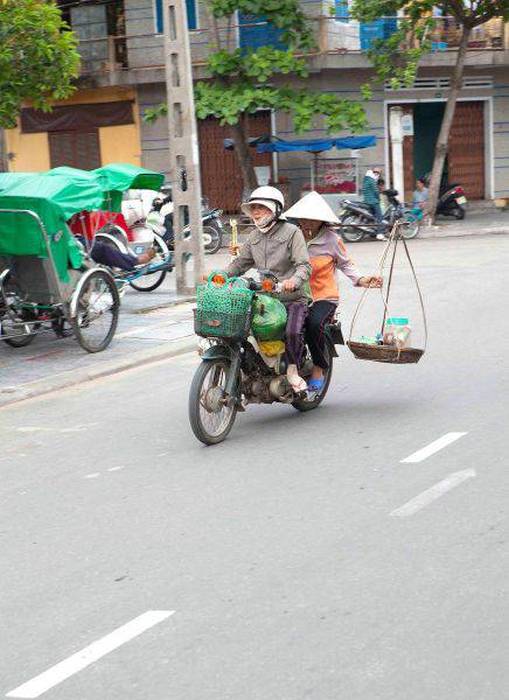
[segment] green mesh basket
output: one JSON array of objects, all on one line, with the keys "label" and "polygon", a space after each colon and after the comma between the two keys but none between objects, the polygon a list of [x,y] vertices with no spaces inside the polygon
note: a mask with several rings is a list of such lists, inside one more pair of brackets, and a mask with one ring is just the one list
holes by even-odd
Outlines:
[{"label": "green mesh basket", "polygon": [[238,284],[236,278],[228,279],[225,285],[219,286],[211,281],[217,273],[212,273],[206,284],[197,287],[197,307],[194,312],[195,334],[206,337],[243,338],[248,336],[250,329],[253,292],[246,287]]}]

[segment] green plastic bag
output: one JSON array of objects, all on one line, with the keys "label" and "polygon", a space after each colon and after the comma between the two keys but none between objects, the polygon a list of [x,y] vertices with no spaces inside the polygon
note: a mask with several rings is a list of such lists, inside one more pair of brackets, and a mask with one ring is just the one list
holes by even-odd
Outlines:
[{"label": "green plastic bag", "polygon": [[280,340],[284,338],[287,316],[286,308],[279,300],[269,295],[262,294],[257,296],[253,304],[253,316],[251,326],[253,334],[258,341],[267,341]]}]

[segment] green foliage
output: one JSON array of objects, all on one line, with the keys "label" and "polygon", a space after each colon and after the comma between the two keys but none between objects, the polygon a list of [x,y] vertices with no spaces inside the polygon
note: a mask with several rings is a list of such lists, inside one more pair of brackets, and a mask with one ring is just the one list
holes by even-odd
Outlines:
[{"label": "green foliage", "polygon": [[[404,11],[404,19],[398,22],[398,30],[387,39],[374,42],[371,50],[368,54],[374,66],[378,81],[390,80],[392,89],[410,86],[414,81],[420,58],[431,50],[430,38],[436,23],[440,20],[433,16],[433,8],[439,8],[445,15],[454,16],[462,26],[473,28],[481,25],[490,19],[501,16],[509,20],[509,0],[473,0],[467,3],[459,0],[353,0],[351,11],[352,16],[362,22],[370,22],[385,16],[394,16],[400,11]],[[363,86],[363,95],[369,95],[370,86]]]},{"label": "green foliage", "polygon": [[[218,19],[229,17],[236,11],[262,17],[283,31],[283,40],[289,46],[286,51],[267,46],[246,52],[239,49],[231,51],[222,48],[209,55],[207,64],[210,80],[198,82],[195,88],[196,116],[201,119],[213,116],[219,119],[221,124],[236,125],[244,114],[254,113],[259,109],[273,109],[291,113],[297,134],[312,129],[315,118],[323,117],[326,128],[331,132],[347,129],[358,133],[368,124],[363,109],[358,103],[340,99],[333,94],[292,88],[275,84],[277,77],[286,75],[304,79],[309,73],[306,59],[297,55],[314,47],[313,34],[297,0],[209,0],[208,5],[213,15]],[[145,112],[144,117],[149,123],[167,112],[166,105],[161,105]]]},{"label": "green foliage", "polygon": [[72,82],[79,74],[79,55],[76,49],[77,41],[61,18],[61,14],[53,2],[42,0],[0,0],[0,127],[9,128],[15,126],[23,101],[30,101],[34,107],[47,111],[51,110],[51,101],[67,98],[74,90]]}]

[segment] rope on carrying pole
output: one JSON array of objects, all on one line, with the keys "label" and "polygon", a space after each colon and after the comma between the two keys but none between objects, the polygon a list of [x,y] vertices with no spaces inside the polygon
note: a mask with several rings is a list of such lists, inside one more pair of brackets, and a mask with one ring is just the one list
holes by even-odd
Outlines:
[{"label": "rope on carrying pole", "polygon": [[[413,263],[411,259],[406,239],[400,234],[401,222],[395,222],[392,229],[387,243],[379,259],[378,266],[378,272],[382,273],[392,245],[393,251],[390,265],[387,289],[384,299],[384,293],[382,288],[380,291],[384,310],[381,333],[383,334],[386,319],[388,315],[389,305],[389,299],[398,243],[401,239],[409,263],[417,290],[423,318],[425,336],[424,351],[427,347],[428,333],[428,329],[423,297],[419,284]],[[351,341],[355,324],[368,292],[370,288],[365,288],[358,303],[351,322],[349,336],[349,342]]]}]

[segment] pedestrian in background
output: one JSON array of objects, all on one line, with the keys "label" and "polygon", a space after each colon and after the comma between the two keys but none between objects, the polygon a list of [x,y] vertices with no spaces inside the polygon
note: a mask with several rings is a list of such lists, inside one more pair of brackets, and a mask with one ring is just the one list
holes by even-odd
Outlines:
[{"label": "pedestrian in background", "polygon": [[416,182],[416,188],[413,194],[413,206],[420,209],[425,213],[427,209],[427,204],[429,196],[429,192],[426,186],[426,182],[424,178],[418,178]]},{"label": "pedestrian in background", "polygon": [[362,187],[363,201],[368,204],[376,220],[379,225],[376,230],[370,233],[371,238],[378,240],[387,240],[383,232],[382,218],[383,219],[380,201],[380,191],[378,185],[381,175],[381,170],[378,168],[368,169],[364,178]]}]

